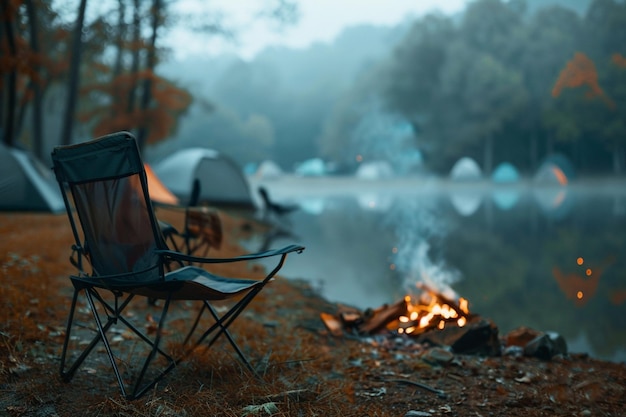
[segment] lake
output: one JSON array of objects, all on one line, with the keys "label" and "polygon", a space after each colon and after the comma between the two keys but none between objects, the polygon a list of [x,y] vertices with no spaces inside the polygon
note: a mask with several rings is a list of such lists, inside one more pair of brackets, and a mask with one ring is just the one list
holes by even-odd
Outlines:
[{"label": "lake", "polygon": [[258,237],[249,244],[276,247],[290,242],[303,244],[307,249],[302,255],[290,256],[280,275],[309,280],[326,299],[364,309],[396,301],[414,290],[418,281],[441,290],[450,289],[470,301],[470,311],[494,320],[502,335],[522,325],[545,331],[556,331],[566,339],[570,352],[587,352],[595,357],[615,361],[626,361],[626,181],[598,181],[560,186],[536,186],[532,184],[498,185],[475,183],[462,184],[431,180],[406,179],[369,181],[346,178],[287,178],[251,182],[253,188],[262,183],[275,201],[298,204],[301,208],[280,221],[292,236]]}]

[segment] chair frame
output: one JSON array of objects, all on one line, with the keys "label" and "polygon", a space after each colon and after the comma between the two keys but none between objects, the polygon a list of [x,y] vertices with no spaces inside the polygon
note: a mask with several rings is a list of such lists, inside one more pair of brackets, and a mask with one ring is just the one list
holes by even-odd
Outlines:
[{"label": "chair frame", "polygon": [[[63,381],[69,382],[96,346],[102,341],[122,395],[129,400],[139,398],[151,389],[199,346],[204,343],[207,350],[223,335],[248,370],[256,375],[254,368],[238,346],[228,329],[256,296],[276,275],[283,265],[289,253],[302,253],[304,246],[290,245],[283,248],[229,258],[210,258],[195,256],[168,248],[163,237],[150,200],[145,171],[135,139],[129,132],[119,132],[80,144],[56,147],[52,153],[55,173],[61,190],[75,242],[70,260],[78,268],[78,274],[69,276],[74,288],[60,361],[60,374]],[[96,255],[90,250],[96,244],[85,230],[89,215],[76,201],[79,187],[87,183],[111,180],[112,169],[107,164],[106,158],[114,158],[124,166],[113,180],[138,175],[142,191],[136,190],[150,223],[155,245],[150,254],[156,260],[149,270],[139,272],[130,270],[115,274],[99,274],[92,260]],[[138,374],[129,382],[125,382],[115,357],[108,331],[119,322],[140,340],[146,343],[148,352]],[[174,354],[163,350],[161,343],[171,304],[175,300],[193,300],[201,302],[201,306],[182,343],[182,352]],[[278,257],[275,267],[261,280],[219,277],[191,264],[213,264],[250,261]],[[164,300],[154,337],[147,334],[123,314],[136,297]],[[76,314],[80,294],[84,296],[96,326],[95,335],[82,351],[77,349],[78,356],[72,361],[69,357],[72,332],[78,326]],[[101,167],[88,169],[85,175],[79,169],[81,161],[86,155],[102,162]],[[215,321],[209,328],[194,337],[200,321],[207,313]],[[220,316],[211,301],[232,300],[234,304]],[[153,376],[147,376],[148,370],[159,366],[154,362],[157,357],[164,358],[168,364]],[[138,279],[147,271],[157,277],[146,280]],[[91,273],[84,271],[85,260],[93,267]],[[181,267],[170,271],[173,262]],[[80,238],[79,230],[83,232],[83,239]],[[70,195],[75,204],[70,204]]]}]

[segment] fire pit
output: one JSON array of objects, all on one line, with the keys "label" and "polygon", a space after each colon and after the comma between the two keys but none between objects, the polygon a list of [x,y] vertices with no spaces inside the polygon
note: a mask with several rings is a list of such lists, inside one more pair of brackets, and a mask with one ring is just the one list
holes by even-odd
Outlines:
[{"label": "fire pit", "polygon": [[443,347],[454,353],[494,356],[501,355],[504,347],[508,351],[548,359],[557,354],[567,354],[567,349],[563,338],[556,334],[526,329],[516,329],[500,341],[498,328],[493,321],[470,312],[468,300],[462,297],[452,298],[421,284],[418,285],[419,295],[407,295],[393,304],[385,304],[375,309],[368,309],[361,311],[352,307],[340,305],[336,314],[321,313],[321,318],[329,332],[336,337],[347,335],[362,337],[377,335],[408,338],[415,344],[430,346]]}]

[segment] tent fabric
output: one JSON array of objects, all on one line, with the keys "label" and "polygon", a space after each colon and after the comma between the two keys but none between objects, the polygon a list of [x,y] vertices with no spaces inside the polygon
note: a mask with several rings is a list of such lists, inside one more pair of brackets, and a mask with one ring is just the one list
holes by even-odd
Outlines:
[{"label": "tent fabric", "polygon": [[266,160],[260,163],[256,171],[255,175],[260,178],[275,178],[281,176],[283,172],[279,165],[275,162],[270,160]]},{"label": "tent fabric", "polygon": [[373,162],[365,162],[360,164],[355,174],[357,178],[372,180],[379,179],[385,179],[393,177],[394,173],[393,169],[390,164],[386,161],[375,161]]},{"label": "tent fabric", "polygon": [[476,161],[471,158],[467,157],[463,157],[457,161],[451,170],[450,175],[451,180],[464,181],[468,181],[477,180],[481,179],[482,175],[481,169]]},{"label": "tent fabric", "polygon": [[507,162],[503,162],[497,166],[492,175],[492,180],[497,183],[513,183],[519,181],[520,177],[519,172],[512,164]]},{"label": "tent fabric", "polygon": [[179,200],[162,182],[157,176],[149,164],[145,163],[144,162],[144,166],[147,178],[149,193],[152,200],[158,203],[169,205],[179,205]]},{"label": "tent fabric", "polygon": [[249,185],[242,171],[235,162],[226,156],[212,149],[200,148],[191,148],[178,151],[153,166],[154,172],[166,187],[181,201],[186,202],[190,201],[194,180],[199,180],[200,186],[199,202],[218,207],[231,207],[253,209],[255,208],[251,195]]},{"label": "tent fabric", "polygon": [[11,148],[0,144],[0,211],[27,211],[60,213],[66,210],[58,186],[51,169],[48,168],[31,153],[15,148]]},{"label": "tent fabric", "polygon": [[568,178],[563,171],[558,165],[551,162],[544,162],[538,170],[534,178],[535,182],[545,184],[550,184],[564,186],[568,184]]}]

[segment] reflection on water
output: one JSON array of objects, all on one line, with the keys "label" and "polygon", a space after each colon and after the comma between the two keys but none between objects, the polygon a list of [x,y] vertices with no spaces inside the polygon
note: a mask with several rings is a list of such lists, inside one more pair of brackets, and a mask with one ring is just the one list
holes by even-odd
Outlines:
[{"label": "reflection on water", "polygon": [[626,362],[626,260],[623,253],[626,243],[626,187],[574,186],[550,188],[455,187],[423,184],[413,187],[384,186],[361,189],[356,185],[317,184],[317,188],[289,180],[265,184],[278,201],[297,201],[303,209],[291,215],[293,234],[307,249],[304,255],[290,258],[282,272],[286,276],[311,280],[329,300],[366,308],[392,302],[409,292],[421,281],[440,289],[450,288],[469,300],[472,311],[494,320],[503,334],[519,326],[558,331],[567,339],[571,352],[588,352],[596,357]]}]

